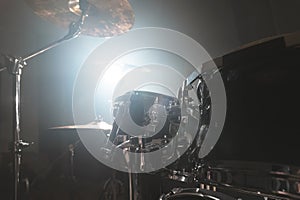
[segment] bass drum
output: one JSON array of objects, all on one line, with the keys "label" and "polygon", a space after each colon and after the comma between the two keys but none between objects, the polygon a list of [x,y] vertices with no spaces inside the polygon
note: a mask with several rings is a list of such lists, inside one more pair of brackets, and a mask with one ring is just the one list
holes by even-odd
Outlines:
[{"label": "bass drum", "polygon": [[236,200],[236,199],[230,196],[219,192],[206,190],[197,188],[184,188],[186,189],[179,188],[175,188],[170,192],[161,196],[159,200]]},{"label": "bass drum", "polygon": [[171,192],[161,195],[162,196],[158,199],[161,200],[271,200],[275,199],[277,200],[290,199],[288,198],[275,198],[259,195],[254,192],[252,193],[254,194],[246,194],[238,191],[230,192],[222,190],[218,191],[209,190],[197,188],[173,188]]}]

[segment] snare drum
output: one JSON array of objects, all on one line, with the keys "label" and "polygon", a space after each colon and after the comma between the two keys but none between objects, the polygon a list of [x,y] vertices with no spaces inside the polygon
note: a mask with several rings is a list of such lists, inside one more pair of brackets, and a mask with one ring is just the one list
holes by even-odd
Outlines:
[{"label": "snare drum", "polygon": [[[157,93],[145,91],[131,91],[115,99],[113,106],[113,115],[115,119],[114,122],[113,129],[110,135],[110,139],[114,144],[119,145],[123,142],[127,142],[134,147],[140,138],[143,144],[139,151],[146,152],[150,152],[162,147],[168,143],[177,132],[180,124],[180,108],[177,98]],[[121,138],[125,139],[122,141],[118,140]]]}]

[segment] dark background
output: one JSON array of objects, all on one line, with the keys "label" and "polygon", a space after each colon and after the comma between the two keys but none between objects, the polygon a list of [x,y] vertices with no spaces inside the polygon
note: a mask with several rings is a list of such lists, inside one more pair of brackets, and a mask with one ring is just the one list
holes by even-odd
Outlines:
[{"label": "dark background", "polygon": [[[225,0],[221,1],[213,0],[130,0],[136,17],[134,28],[147,27],[164,27],[179,31],[195,39],[204,47],[213,58],[225,55],[237,49],[244,44],[263,38],[300,30],[300,0]],[[104,39],[82,36],[74,40],[64,44],[28,62],[23,74],[22,91],[22,106],[21,135],[23,139],[35,142],[26,152],[25,160],[33,174],[46,167],[49,161],[59,153],[45,156],[44,146],[54,149],[63,148],[70,141],[77,140],[73,133],[67,134],[52,133],[46,130],[50,127],[69,124],[73,123],[71,106],[72,100],[72,89],[76,74],[90,53],[105,40]],[[281,81],[262,88],[259,82],[255,87],[248,83],[254,80],[250,78],[243,79],[244,74],[240,73],[240,82],[227,82],[229,93],[235,102],[229,101],[229,109],[243,111],[245,117],[240,118],[236,111],[230,111],[231,117],[224,128],[228,135],[222,134],[226,138],[221,146],[225,148],[232,147],[230,152],[219,158],[230,158],[230,155],[240,152],[235,158],[243,158],[242,149],[244,144],[248,143],[246,153],[249,160],[255,160],[257,154],[253,155],[248,147],[256,148],[258,133],[251,136],[252,132],[263,133],[268,133],[259,143],[261,148],[255,152],[265,151],[265,147],[272,149],[257,160],[263,160],[289,163],[299,165],[296,158],[298,149],[297,137],[297,112],[299,108],[297,98],[297,72],[292,69],[280,77],[281,70],[277,71],[271,82],[279,77]],[[65,35],[67,31],[39,18],[31,10],[22,0],[0,0],[0,52],[17,56],[23,56]],[[4,70],[0,75],[0,140],[1,164],[6,165],[8,148],[12,133],[12,119],[11,76]],[[284,149],[283,158],[286,154],[285,159],[276,159],[277,152],[283,152],[279,149]],[[240,133],[241,142],[231,139],[236,133]],[[51,138],[43,144],[39,140],[44,137]],[[267,120],[265,125],[262,120],[274,116],[274,120]],[[265,109],[266,116],[257,111]],[[290,121],[288,117],[291,112],[293,117]],[[282,67],[287,60],[281,60]],[[270,73],[272,68],[263,73]],[[286,131],[283,127],[291,127]],[[278,101],[279,93],[282,98]],[[287,133],[293,132],[292,137]],[[99,176],[103,175],[98,169]],[[102,167],[104,171],[109,169]],[[236,128],[231,127],[237,124]],[[280,110],[284,112],[274,112]]]}]

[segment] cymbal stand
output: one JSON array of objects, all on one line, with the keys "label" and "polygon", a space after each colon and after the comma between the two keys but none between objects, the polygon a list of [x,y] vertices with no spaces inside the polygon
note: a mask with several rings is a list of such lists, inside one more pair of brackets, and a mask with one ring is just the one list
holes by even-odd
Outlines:
[{"label": "cymbal stand", "polygon": [[[143,148],[140,147],[142,147],[140,143],[136,143],[139,142],[143,141],[141,140],[136,140],[139,138],[129,138],[131,139],[127,140],[120,144],[115,147],[120,148],[124,149],[123,150],[124,158],[126,165],[127,163],[128,171],[128,190],[129,200],[138,200],[140,199],[138,175],[139,174],[135,173],[136,169],[136,165],[135,164],[139,162],[137,158],[137,156],[130,156],[130,154],[128,153],[133,152],[138,153],[139,150]],[[125,147],[129,144],[132,144],[128,147]],[[142,166],[141,164],[140,168]]]},{"label": "cymbal stand", "polygon": [[132,169],[135,162],[134,160],[130,160],[128,163],[128,182],[129,196],[129,200],[139,200],[139,192],[138,187],[139,189],[138,178],[138,174],[136,173],[134,173],[134,169]]},{"label": "cymbal stand", "polygon": [[80,35],[82,27],[87,16],[86,14],[86,10],[83,10],[80,19],[76,22],[71,23],[68,34],[62,38],[54,42],[49,45],[34,52],[24,57],[18,57],[18,58],[6,55],[5,56],[5,67],[8,71],[13,77],[13,93],[14,103],[13,110],[14,108],[13,125],[13,146],[12,150],[14,155],[13,167],[14,177],[14,190],[13,199],[16,200],[20,199],[19,189],[20,183],[20,169],[22,157],[22,150],[27,147],[29,147],[31,143],[23,141],[20,136],[20,114],[21,108],[20,110],[21,98],[21,82],[22,72],[23,68],[28,64],[25,62],[55,47],[61,44],[66,41],[76,38]]},{"label": "cymbal stand", "polygon": [[139,174],[136,172],[135,172],[137,165],[138,162],[139,164],[139,170],[143,171],[145,166],[144,152],[143,151],[145,145],[142,137],[134,137],[130,139],[130,143],[133,144],[133,152],[141,154],[138,156],[136,155],[132,157],[127,157],[130,159],[126,162],[128,162],[129,188],[129,199],[132,200],[139,200],[142,198],[139,184]]}]

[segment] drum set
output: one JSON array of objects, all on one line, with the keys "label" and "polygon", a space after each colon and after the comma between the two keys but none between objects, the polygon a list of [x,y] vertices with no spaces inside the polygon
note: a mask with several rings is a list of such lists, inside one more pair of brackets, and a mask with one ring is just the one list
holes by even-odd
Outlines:
[{"label": "drum set", "polygon": [[[107,143],[112,143],[116,149],[121,149],[124,153],[124,160],[119,162],[127,166],[129,178],[129,199],[134,200],[141,199],[139,179],[139,173],[132,173],[136,170],[140,172],[150,167],[150,174],[160,176],[165,179],[183,183],[190,187],[173,188],[170,192],[161,194],[160,200],[203,199],[213,200],[220,199],[228,200],[239,199],[300,199],[300,170],[293,166],[270,163],[243,161],[217,160],[206,159],[202,154],[207,155],[211,152],[202,153],[210,124],[212,104],[209,89],[205,83],[214,76],[193,72],[184,82],[178,93],[177,98],[158,93],[146,91],[130,91],[116,98],[113,103],[113,110],[114,122],[112,126],[100,120],[100,121],[84,125],[56,127],[53,129],[96,129],[107,133]],[[104,157],[110,160],[114,160],[114,149],[104,145],[102,148]],[[132,135],[132,127],[127,126],[129,117],[139,128]],[[154,160],[146,154],[161,150],[159,158]],[[156,171],[157,162],[166,166]],[[135,156],[128,156],[128,152],[133,152]]]},{"label": "drum set", "polygon": [[[162,195],[159,200],[204,199],[224,199],[228,200],[235,199],[299,199],[299,176],[300,170],[292,166],[268,163],[239,161],[225,161],[207,160],[198,153],[202,150],[210,123],[211,107],[211,100],[209,90],[204,82],[213,76],[198,75],[191,80],[191,76],[195,76],[194,73],[184,81],[177,98],[150,92],[134,91],[117,98],[114,105],[114,114],[115,118],[123,116],[125,111],[129,112],[138,125],[151,125],[155,127],[160,126],[153,122],[158,118],[158,113],[150,109],[154,105],[160,104],[164,109],[159,111],[167,116],[164,126],[157,134],[151,137],[144,138],[136,136],[131,136],[118,127],[114,122],[116,129],[112,129],[109,139],[116,145],[126,151],[132,151],[140,153],[144,153],[154,151],[161,149],[168,144],[172,146],[171,151],[163,151],[160,162],[166,162],[167,160],[175,157],[176,161],[162,169],[155,172],[165,178],[190,184],[195,186],[195,188],[175,188],[170,192]],[[152,164],[151,161],[144,159],[134,160],[141,165]],[[149,130],[153,130],[153,127],[142,134],[148,136]],[[138,199],[138,194],[134,194],[131,199]],[[192,129],[196,130],[195,136],[191,135]],[[131,187],[140,187],[133,183]],[[183,152],[180,148],[186,149]],[[118,139],[119,135],[122,139]]]},{"label": "drum set", "polygon": [[[154,92],[135,90],[128,92],[114,99],[113,106],[113,112],[114,121],[112,125],[100,120],[87,124],[56,127],[50,128],[54,130],[87,129],[99,130],[107,135],[106,145],[101,147],[103,156],[109,160],[114,160],[115,151],[120,148],[124,154],[122,162],[127,166],[129,177],[129,200],[137,200],[141,198],[139,193],[138,172],[149,172],[160,175],[164,178],[186,183],[194,186],[190,188],[175,188],[167,193],[161,195],[160,200],[201,199],[209,200],[258,199],[285,199],[300,199],[300,170],[291,166],[264,163],[250,162],[207,160],[206,157],[214,147],[218,137],[212,142],[208,140],[208,131],[211,126],[212,101],[210,92],[206,83],[213,80],[215,71],[208,73],[199,73],[195,71],[184,81],[179,89],[177,96],[170,96]],[[20,139],[20,85],[22,71],[27,61],[68,40],[75,38],[81,33],[93,36],[110,36],[119,34],[129,30],[132,26],[134,17],[128,1],[115,1],[111,2],[82,0],[69,2],[68,6],[61,5],[62,1],[26,0],[37,14],[63,26],[71,24],[69,33],[64,37],[48,46],[22,58],[6,56],[5,65],[7,69],[14,78],[14,103],[15,113],[14,122],[15,128],[13,133],[14,171],[14,200],[20,199],[19,189],[20,179],[21,151],[30,144]],[[154,152],[158,152],[155,158],[147,156]],[[74,157],[74,150],[71,145],[71,158]],[[157,169],[157,165],[165,167]]]},{"label": "drum set", "polygon": [[[209,90],[205,83],[214,76],[193,72],[184,82],[178,93],[177,98],[149,91],[130,91],[121,96],[117,97],[113,103],[113,110],[114,122],[112,126],[102,121],[84,125],[55,127],[54,129],[96,129],[107,133],[107,143],[111,142],[117,148],[124,152],[124,162],[127,166],[129,178],[129,199],[134,200],[141,199],[139,177],[139,173],[132,173],[138,168],[139,172],[148,167],[153,169],[152,175],[158,175],[165,179],[183,183],[193,187],[187,187],[173,188],[170,192],[161,194],[160,200],[200,199],[214,200],[221,199],[227,200],[242,199],[268,199],[272,200],[283,199],[300,199],[300,170],[296,167],[271,163],[242,161],[210,160],[200,156],[205,143],[210,122],[211,110],[211,99]],[[167,146],[171,147],[161,152],[158,160],[151,160],[146,153],[158,151]],[[127,129],[128,118],[141,127],[137,134],[132,134],[135,129]],[[113,149],[103,146],[103,155],[110,159],[114,159]],[[155,171],[155,162],[165,163],[165,167]],[[127,152],[134,152],[136,156],[132,157],[128,156]],[[172,159],[176,160],[169,164]],[[205,155],[211,153],[206,151]]]}]

